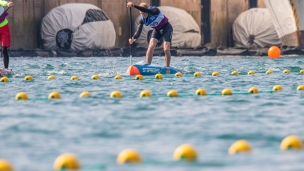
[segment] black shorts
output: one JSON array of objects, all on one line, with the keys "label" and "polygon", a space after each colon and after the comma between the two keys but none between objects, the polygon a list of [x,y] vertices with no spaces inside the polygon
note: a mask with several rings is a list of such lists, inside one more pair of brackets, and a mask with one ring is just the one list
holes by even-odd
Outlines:
[{"label": "black shorts", "polygon": [[163,26],[160,30],[155,30],[155,29],[153,30],[151,38],[157,39],[159,42],[160,40],[163,36],[164,41],[169,42],[171,43],[173,31],[172,25],[169,22]]}]

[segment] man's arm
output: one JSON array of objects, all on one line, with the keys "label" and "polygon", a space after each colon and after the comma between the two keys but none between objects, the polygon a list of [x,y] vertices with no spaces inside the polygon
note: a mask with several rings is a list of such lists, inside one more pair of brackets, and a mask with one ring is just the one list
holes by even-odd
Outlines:
[{"label": "man's arm", "polygon": [[160,12],[161,11],[157,8],[148,9],[140,6],[134,5],[133,7],[143,12],[148,13],[152,15],[158,15]]},{"label": "man's arm", "polygon": [[141,19],[137,27],[137,29],[133,36],[134,39],[136,40],[140,35],[142,31],[143,26],[143,22]]}]

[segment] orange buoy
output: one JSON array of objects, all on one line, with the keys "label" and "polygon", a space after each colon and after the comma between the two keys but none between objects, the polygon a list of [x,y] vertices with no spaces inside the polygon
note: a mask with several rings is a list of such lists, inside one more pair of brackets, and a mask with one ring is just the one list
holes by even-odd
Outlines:
[{"label": "orange buoy", "polygon": [[128,68],[128,71],[129,75],[132,75],[130,76],[135,75],[140,75],[140,71],[139,70],[136,66],[132,65]]},{"label": "orange buoy", "polygon": [[276,46],[273,46],[269,48],[268,51],[268,57],[271,58],[279,58],[281,54],[281,52],[280,48]]}]

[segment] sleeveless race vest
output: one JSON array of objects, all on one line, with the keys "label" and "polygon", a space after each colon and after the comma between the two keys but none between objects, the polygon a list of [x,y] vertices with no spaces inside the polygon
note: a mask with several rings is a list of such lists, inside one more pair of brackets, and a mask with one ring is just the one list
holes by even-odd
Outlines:
[{"label": "sleeveless race vest", "polygon": [[160,11],[160,12],[158,15],[154,15],[148,14],[148,18],[147,22],[146,19],[143,15],[142,18],[143,22],[147,27],[151,27],[157,30],[161,28],[166,24],[168,23],[168,18]]}]

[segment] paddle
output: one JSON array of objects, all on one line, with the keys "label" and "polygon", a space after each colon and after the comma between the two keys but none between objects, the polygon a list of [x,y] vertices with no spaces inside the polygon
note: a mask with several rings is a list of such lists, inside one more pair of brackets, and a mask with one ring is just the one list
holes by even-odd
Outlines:
[{"label": "paddle", "polygon": [[[130,8],[130,38],[132,38],[132,31],[133,33],[132,28],[132,22],[133,24],[132,19],[132,8]],[[133,46],[132,45],[134,44],[130,44],[130,65],[132,65],[132,48]]]}]

